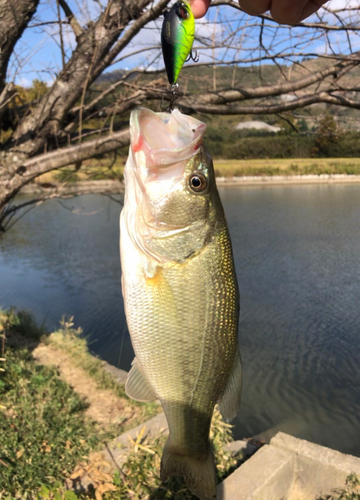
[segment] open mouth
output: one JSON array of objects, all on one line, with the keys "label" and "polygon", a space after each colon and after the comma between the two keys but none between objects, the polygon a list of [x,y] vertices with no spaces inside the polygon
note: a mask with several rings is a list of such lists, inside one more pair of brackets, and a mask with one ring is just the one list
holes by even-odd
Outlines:
[{"label": "open mouth", "polygon": [[141,151],[145,154],[147,168],[155,167],[162,168],[188,159],[195,155],[201,144],[206,125],[192,117],[182,115],[179,110],[175,109],[171,113],[157,113],[145,108],[139,108],[132,113],[131,122],[131,147],[134,154]]}]

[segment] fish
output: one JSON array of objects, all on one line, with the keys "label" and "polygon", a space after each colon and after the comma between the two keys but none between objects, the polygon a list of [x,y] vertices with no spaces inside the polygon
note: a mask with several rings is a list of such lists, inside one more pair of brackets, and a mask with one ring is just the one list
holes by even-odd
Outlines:
[{"label": "fish", "polygon": [[165,413],[169,429],[169,437],[163,450],[160,475],[162,482],[175,475],[183,476],[189,490],[201,500],[216,499],[216,472],[212,447],[209,438],[211,420],[216,403],[225,421],[230,421],[239,411],[242,381],[241,362],[238,343],[239,293],[230,238],[224,212],[217,189],[211,156],[203,141],[206,124],[175,109],[170,113],[156,113],[146,108],[138,108],[132,111],[130,119],[130,149],[124,172],[125,182],[124,204],[120,218],[120,245],[123,295],[127,323],[135,355],[125,386],[127,395],[135,400],[145,402],[159,400]]},{"label": "fish", "polygon": [[175,85],[184,63],[191,53],[195,35],[195,20],[188,2],[178,1],[173,5],[171,9],[164,13],[164,19],[162,27],[161,38],[162,49],[165,66],[170,85]]}]

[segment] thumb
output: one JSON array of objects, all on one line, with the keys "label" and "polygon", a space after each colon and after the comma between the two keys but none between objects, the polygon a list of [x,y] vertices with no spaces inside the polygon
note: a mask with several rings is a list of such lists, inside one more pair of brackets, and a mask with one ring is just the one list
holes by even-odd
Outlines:
[{"label": "thumb", "polygon": [[206,14],[211,2],[211,0],[190,0],[190,3],[191,9],[195,18],[200,18],[204,16]]}]

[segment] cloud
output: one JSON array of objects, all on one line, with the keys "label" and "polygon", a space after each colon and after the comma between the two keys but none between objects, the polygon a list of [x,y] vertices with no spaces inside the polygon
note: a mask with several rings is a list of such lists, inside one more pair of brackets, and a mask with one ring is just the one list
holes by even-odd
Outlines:
[{"label": "cloud", "polygon": [[24,76],[20,76],[15,79],[15,83],[20,86],[26,88],[28,88],[32,86],[32,80],[30,80],[24,77]]}]

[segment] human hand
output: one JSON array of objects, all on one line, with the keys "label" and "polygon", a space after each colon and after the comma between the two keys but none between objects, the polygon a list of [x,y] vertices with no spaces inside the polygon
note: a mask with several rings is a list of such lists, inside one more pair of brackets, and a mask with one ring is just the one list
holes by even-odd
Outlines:
[{"label": "human hand", "polygon": [[[240,7],[247,13],[251,15],[259,15],[264,13],[270,11],[273,19],[279,23],[292,24],[299,22],[308,17],[318,10],[328,0],[239,0]],[[212,0],[190,0],[191,8],[195,18],[203,17],[206,13]]]}]

